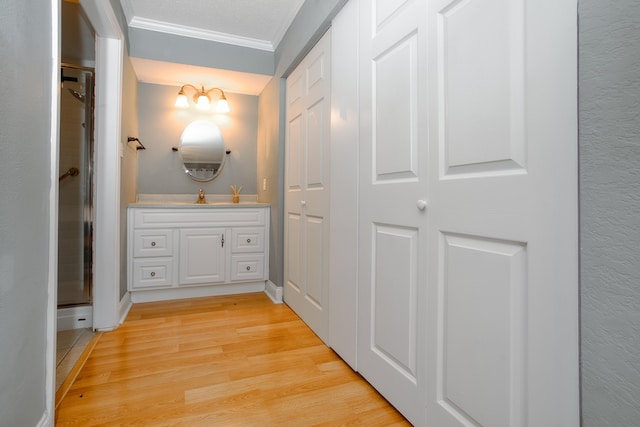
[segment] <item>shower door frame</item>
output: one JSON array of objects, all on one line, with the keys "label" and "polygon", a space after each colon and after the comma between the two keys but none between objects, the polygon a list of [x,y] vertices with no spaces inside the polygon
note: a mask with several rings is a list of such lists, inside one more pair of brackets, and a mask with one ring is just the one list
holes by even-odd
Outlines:
[{"label": "shower door frame", "polygon": [[84,183],[82,218],[83,224],[83,302],[62,303],[56,302],[58,308],[93,305],[93,299],[94,227],[94,180],[95,142],[94,138],[95,122],[95,68],[60,62],[60,69],[72,69],[90,73],[90,85],[86,84],[85,93],[84,141],[81,143],[86,144],[83,157]]}]

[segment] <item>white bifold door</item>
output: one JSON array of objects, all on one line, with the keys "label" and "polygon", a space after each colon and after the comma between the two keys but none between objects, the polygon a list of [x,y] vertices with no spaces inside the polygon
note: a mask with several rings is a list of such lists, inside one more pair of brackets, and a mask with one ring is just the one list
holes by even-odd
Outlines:
[{"label": "white bifold door", "polygon": [[286,138],[285,173],[284,300],[311,328],[323,341],[328,342],[329,322],[328,300],[329,258],[329,198],[330,116],[331,71],[330,32],[327,32],[289,76],[286,85]]},{"label": "white bifold door", "polygon": [[360,116],[358,302],[358,370],[415,425],[512,427],[519,426],[577,426],[579,422],[578,397],[576,56],[576,1],[565,0],[360,0],[359,58]]}]

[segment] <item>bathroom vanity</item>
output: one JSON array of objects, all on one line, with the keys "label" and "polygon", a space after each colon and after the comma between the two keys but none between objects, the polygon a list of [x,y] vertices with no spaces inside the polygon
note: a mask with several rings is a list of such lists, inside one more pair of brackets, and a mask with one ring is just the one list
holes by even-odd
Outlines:
[{"label": "bathroom vanity", "polygon": [[131,204],[128,209],[128,272],[128,287],[133,302],[140,302],[263,291],[268,275],[269,204],[256,203],[214,203],[208,204],[151,202]]}]

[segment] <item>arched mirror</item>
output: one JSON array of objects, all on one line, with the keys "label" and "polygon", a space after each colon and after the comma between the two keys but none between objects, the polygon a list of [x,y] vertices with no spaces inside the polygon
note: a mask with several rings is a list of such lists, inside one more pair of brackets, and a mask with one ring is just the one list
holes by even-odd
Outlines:
[{"label": "arched mirror", "polygon": [[226,148],[222,136],[218,127],[214,123],[204,120],[198,120],[189,124],[184,130],[180,139],[180,143],[178,148],[185,168],[185,172],[195,181],[209,181],[214,179],[222,170],[226,157]]}]

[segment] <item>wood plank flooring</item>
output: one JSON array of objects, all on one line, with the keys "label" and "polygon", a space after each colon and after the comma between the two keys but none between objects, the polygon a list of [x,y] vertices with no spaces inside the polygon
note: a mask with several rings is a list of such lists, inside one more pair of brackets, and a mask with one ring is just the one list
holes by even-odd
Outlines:
[{"label": "wood plank flooring", "polygon": [[262,293],[135,304],[124,324],[117,330],[103,334],[58,408],[56,426],[387,426],[406,426],[411,425],[365,381],[319,340],[307,326],[285,304],[275,305]]}]

